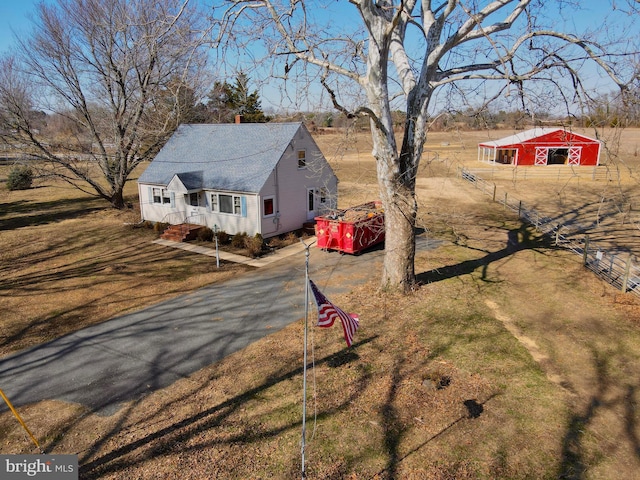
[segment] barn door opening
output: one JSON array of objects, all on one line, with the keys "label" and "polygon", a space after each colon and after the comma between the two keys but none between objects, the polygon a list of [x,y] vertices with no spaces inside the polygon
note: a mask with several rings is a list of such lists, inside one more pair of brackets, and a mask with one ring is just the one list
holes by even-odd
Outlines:
[{"label": "barn door opening", "polygon": [[566,148],[549,148],[548,153],[548,165],[562,165],[567,164],[569,154],[569,150]]}]

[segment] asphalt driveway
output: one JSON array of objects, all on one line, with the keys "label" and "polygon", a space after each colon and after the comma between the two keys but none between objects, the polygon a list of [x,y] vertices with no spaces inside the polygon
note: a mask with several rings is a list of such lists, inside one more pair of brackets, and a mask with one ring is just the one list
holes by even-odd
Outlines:
[{"label": "asphalt driveway", "polygon": [[[111,320],[0,359],[0,387],[15,406],[51,399],[82,404],[98,414],[109,415],[117,411],[122,403],[134,400],[149,392],[165,387],[302,318],[304,314],[305,253],[303,249],[292,255],[264,267],[253,270],[224,283],[209,286],[196,291]],[[379,275],[384,250],[374,249],[357,256],[328,252],[310,247],[310,276],[327,297],[349,291],[353,287]],[[439,244],[420,236],[417,249],[435,248]],[[8,408],[0,401],[0,412]]]}]

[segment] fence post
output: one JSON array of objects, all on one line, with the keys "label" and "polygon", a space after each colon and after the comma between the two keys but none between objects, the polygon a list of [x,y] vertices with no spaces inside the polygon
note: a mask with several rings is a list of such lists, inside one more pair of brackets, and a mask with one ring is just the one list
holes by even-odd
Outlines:
[{"label": "fence post", "polygon": [[632,258],[631,254],[630,254],[627,260],[621,288],[622,293],[626,293],[627,290],[630,273],[631,266],[632,262]]},{"label": "fence post", "polygon": [[505,192],[504,197],[504,202],[503,209],[505,209],[506,211],[507,203],[508,194],[509,193]]},{"label": "fence post", "polygon": [[496,199],[496,192],[497,188],[496,184],[494,184],[493,189],[493,195],[492,199],[494,203]]},{"label": "fence post", "polygon": [[518,219],[522,218],[521,217],[522,206],[522,202],[520,199],[518,209]]},{"label": "fence post", "polygon": [[589,239],[588,235],[585,235],[584,241],[583,256],[583,265],[586,266],[588,262],[588,253],[589,243]]},{"label": "fence post", "polygon": [[555,246],[558,246],[559,242],[560,230],[562,227],[563,226],[559,225],[556,227],[555,240]]}]

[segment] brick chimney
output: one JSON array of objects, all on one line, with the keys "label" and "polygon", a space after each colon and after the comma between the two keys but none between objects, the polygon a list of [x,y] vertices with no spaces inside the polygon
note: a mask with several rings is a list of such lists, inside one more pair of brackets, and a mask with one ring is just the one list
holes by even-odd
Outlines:
[{"label": "brick chimney", "polygon": [[235,116],[235,124],[239,124],[244,123],[244,120],[243,115],[238,114],[238,115]]}]

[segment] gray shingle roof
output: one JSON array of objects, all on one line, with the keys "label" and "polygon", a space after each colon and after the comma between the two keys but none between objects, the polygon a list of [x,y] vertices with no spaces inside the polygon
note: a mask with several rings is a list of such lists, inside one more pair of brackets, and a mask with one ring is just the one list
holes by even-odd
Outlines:
[{"label": "gray shingle roof", "polygon": [[301,127],[301,123],[250,123],[245,124],[197,124],[181,125],[138,179],[139,183],[167,185],[176,174],[184,181],[192,185],[200,180],[199,175],[202,171],[202,188],[243,192],[259,192],[297,132]]},{"label": "gray shingle roof", "polygon": [[184,172],[176,174],[184,186],[188,190],[197,190],[203,188],[203,173],[202,169],[201,171],[191,172]]}]

